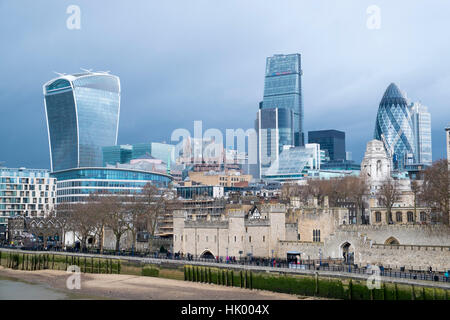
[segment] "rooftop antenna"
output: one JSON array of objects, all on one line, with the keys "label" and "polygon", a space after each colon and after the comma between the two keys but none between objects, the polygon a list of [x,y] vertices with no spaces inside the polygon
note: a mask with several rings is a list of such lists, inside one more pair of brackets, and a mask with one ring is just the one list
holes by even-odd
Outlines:
[{"label": "rooftop antenna", "polygon": [[80,68],[81,70],[87,72],[88,73],[92,73],[92,69],[88,69]]}]

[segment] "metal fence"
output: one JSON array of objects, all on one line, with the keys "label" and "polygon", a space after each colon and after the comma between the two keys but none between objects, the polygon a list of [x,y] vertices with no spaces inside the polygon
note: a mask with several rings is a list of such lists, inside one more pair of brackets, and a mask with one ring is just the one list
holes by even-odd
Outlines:
[{"label": "metal fence", "polygon": [[[297,263],[293,263],[283,259],[244,257],[225,257],[207,258],[196,256],[189,254],[181,255],[169,253],[153,252],[153,253],[128,250],[122,250],[118,252],[111,250],[105,250],[101,253],[99,249],[87,249],[83,251],[78,249],[68,248],[67,250],[53,249],[47,251],[65,252],[70,253],[99,254],[115,256],[149,258],[153,258],[165,260],[177,260],[189,262],[223,263],[233,265],[270,267],[274,269],[283,268],[306,270],[328,271],[333,272],[363,274],[367,275],[374,274],[374,270],[369,266],[359,266],[355,264],[347,264],[341,259],[301,260]],[[381,276],[416,280],[443,282],[450,282],[449,275],[450,271],[428,271],[413,269],[407,270],[403,269],[397,269],[390,266],[379,266]],[[22,250],[33,251],[38,251],[37,249],[21,248]],[[10,246],[2,246],[3,248],[18,249]]]}]

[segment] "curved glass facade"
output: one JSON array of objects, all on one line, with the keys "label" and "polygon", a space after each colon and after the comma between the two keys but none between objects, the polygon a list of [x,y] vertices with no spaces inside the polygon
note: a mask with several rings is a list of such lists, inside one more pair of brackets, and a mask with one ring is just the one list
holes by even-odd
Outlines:
[{"label": "curved glass facade", "polygon": [[82,202],[90,193],[99,192],[106,192],[115,193],[124,192],[139,193],[147,183],[151,183],[158,187],[167,187],[172,180],[171,176],[159,173],[134,170],[111,168],[78,168],[51,173],[53,177],[57,178],[57,203],[78,202]]},{"label": "curved glass facade", "polygon": [[71,168],[95,166],[102,166],[102,147],[117,144],[117,134],[120,106],[120,85],[119,78],[113,75],[98,73],[82,73],[84,74],[65,75],[44,85],[44,90],[51,157],[51,171],[58,171]]},{"label": "curved glass facade", "polygon": [[406,164],[416,162],[415,138],[413,130],[413,123],[412,114],[408,106],[408,102],[406,97],[394,83],[391,83],[385,92],[379,106],[375,128],[374,138],[378,140],[384,141],[387,150],[392,158],[394,169],[402,169]]}]

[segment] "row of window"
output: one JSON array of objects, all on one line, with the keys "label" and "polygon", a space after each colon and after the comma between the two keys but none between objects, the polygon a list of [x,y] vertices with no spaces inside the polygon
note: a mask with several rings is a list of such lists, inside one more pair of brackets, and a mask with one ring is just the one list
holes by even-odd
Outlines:
[{"label": "row of window", "polygon": [[[207,236],[205,236],[205,241],[207,242],[209,241],[209,237]],[[249,243],[250,242],[252,242],[252,238],[250,235],[248,238]],[[200,240],[200,235],[197,235],[197,242],[201,241]],[[217,236],[214,236],[214,243],[218,242],[217,241]],[[237,242],[237,236],[234,236],[234,242]],[[265,237],[263,234],[262,239],[262,241],[265,242]],[[187,235],[184,236],[184,241],[187,241]],[[174,239],[176,242],[177,236],[177,235],[174,235]],[[183,241],[183,235],[181,235],[181,241]],[[230,242],[230,238],[228,235],[228,243]],[[241,236],[241,242],[243,242],[243,236]]]},{"label": "row of window", "polygon": [[[414,212],[409,211],[408,213],[407,211],[407,222],[415,222],[414,216]],[[403,222],[403,213],[401,212],[396,212],[395,215],[396,222]],[[426,212],[420,212],[419,217],[421,222],[423,222],[427,221],[427,216]],[[381,212],[375,212],[375,218],[376,222],[381,222]],[[391,213],[391,215],[387,217],[388,222],[393,222],[392,215]]]}]

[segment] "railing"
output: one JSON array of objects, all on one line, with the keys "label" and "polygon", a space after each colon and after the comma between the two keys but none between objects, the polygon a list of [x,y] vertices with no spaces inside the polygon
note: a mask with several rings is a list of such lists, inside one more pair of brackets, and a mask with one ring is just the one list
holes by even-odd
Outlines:
[{"label": "railing", "polygon": [[[348,264],[344,263],[343,259],[334,259],[330,258],[318,260],[308,260],[310,259],[301,260],[297,263],[291,262],[281,259],[245,257],[235,258],[237,257],[224,257],[208,258],[196,256],[190,254],[180,255],[176,254],[155,252],[151,253],[147,252],[140,252],[129,250],[122,250],[118,252],[111,250],[104,249],[102,254],[99,249],[88,249],[82,250],[70,248],[66,250],[58,249],[47,250],[48,251],[89,254],[93,255],[98,254],[129,257],[152,258],[170,261],[177,260],[191,262],[199,262],[228,264],[238,266],[252,266],[269,267],[275,270],[281,268],[304,270],[312,270],[345,273],[366,275],[375,274],[374,269],[367,266],[361,267],[355,264]],[[406,279],[417,280],[441,282],[450,282],[448,275],[450,271],[427,271],[414,269],[406,270],[395,269],[390,266],[379,266],[381,276]],[[21,248],[22,250],[31,251],[40,251],[36,248]],[[10,246],[0,246],[0,248],[18,249]]]}]

